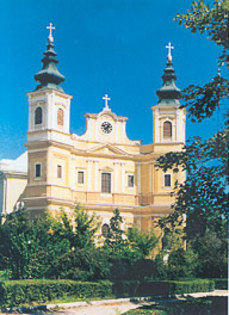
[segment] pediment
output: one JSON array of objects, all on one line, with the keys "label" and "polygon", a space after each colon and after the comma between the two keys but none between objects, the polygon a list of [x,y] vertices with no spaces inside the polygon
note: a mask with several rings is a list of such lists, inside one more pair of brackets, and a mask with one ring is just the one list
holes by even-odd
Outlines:
[{"label": "pediment", "polygon": [[100,144],[100,145],[95,147],[88,150],[87,149],[87,153],[99,154],[116,155],[124,155],[122,156],[130,155],[127,152],[121,149],[116,147],[116,146],[109,144]]}]

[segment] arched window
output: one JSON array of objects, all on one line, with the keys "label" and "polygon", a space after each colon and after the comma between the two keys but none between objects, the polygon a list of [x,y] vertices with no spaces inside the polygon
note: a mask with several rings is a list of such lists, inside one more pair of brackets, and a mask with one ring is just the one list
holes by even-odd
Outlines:
[{"label": "arched window", "polygon": [[163,125],[163,137],[167,139],[171,138],[172,136],[172,123],[168,121],[165,121]]},{"label": "arched window", "polygon": [[64,112],[60,107],[57,112],[57,123],[58,125],[63,126],[64,124]]},{"label": "arched window", "polygon": [[41,124],[42,122],[42,108],[41,107],[37,107],[35,111],[35,124]]},{"label": "arched window", "polygon": [[109,230],[109,225],[107,224],[103,224],[101,229],[102,235],[102,236],[106,238],[108,236]]}]

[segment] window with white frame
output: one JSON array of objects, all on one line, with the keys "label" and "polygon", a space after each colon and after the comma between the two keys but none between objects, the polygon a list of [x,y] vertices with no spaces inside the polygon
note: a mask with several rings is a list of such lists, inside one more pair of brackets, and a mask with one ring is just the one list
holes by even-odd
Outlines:
[{"label": "window with white frame", "polygon": [[101,191],[104,193],[111,193],[111,173],[102,173],[101,176]]},{"label": "window with white frame", "polygon": [[167,187],[171,187],[171,174],[164,174],[164,186]]},{"label": "window with white frame", "polygon": [[84,171],[78,171],[77,174],[77,180],[78,184],[83,185],[84,183],[85,178],[84,173]]},{"label": "window with white frame", "polygon": [[34,177],[36,178],[40,178],[41,176],[41,163],[36,163],[34,169]]},{"label": "window with white frame", "polygon": [[37,107],[35,110],[34,121],[35,125],[43,123],[42,122],[42,109],[41,107]]},{"label": "window with white frame", "polygon": [[134,187],[134,175],[128,175],[128,187]]},{"label": "window with white frame", "polygon": [[172,123],[168,121],[165,121],[163,124],[163,136],[165,139],[169,139],[172,138]]},{"label": "window with white frame", "polygon": [[62,166],[61,165],[57,165],[57,178],[60,178],[58,179],[62,178]]}]

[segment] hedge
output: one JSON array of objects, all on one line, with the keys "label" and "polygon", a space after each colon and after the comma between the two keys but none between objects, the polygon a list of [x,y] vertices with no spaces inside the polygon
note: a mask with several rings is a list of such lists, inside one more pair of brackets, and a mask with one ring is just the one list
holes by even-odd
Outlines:
[{"label": "hedge", "polygon": [[224,278],[226,279],[219,278],[217,279],[211,279],[214,280],[215,284],[215,289],[220,290],[228,290],[228,279]]},{"label": "hedge", "polygon": [[85,298],[101,298],[112,295],[112,287],[111,283],[106,281],[97,283],[93,282],[82,282],[70,280],[15,280],[17,281],[11,280],[13,281],[7,281],[0,283],[0,305],[3,307],[10,307],[25,304],[31,304],[35,302],[39,304],[49,301],[53,299],[60,298],[66,296],[73,296],[76,298],[84,299]]},{"label": "hedge", "polygon": [[82,282],[70,280],[17,280],[7,281],[0,283],[0,307],[10,307],[27,304],[31,305],[35,302],[38,304],[44,303],[54,299],[61,298],[67,296],[71,296],[77,299],[113,297],[123,297],[164,296],[187,293],[214,291],[214,281],[208,280],[197,280],[187,281],[123,281],[112,283],[108,281],[94,282]]},{"label": "hedge", "polygon": [[168,281],[169,285],[169,295],[180,294],[188,293],[201,292],[207,292],[214,291],[215,289],[215,283],[213,280],[205,279],[194,279],[196,280],[182,281],[172,281],[174,280]]}]

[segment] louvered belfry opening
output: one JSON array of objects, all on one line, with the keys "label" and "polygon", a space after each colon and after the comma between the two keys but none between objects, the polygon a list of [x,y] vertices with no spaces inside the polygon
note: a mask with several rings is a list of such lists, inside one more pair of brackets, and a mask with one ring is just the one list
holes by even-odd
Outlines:
[{"label": "louvered belfry opening", "polygon": [[166,121],[165,123],[164,121],[163,128],[163,137],[166,139],[172,138],[172,123],[168,121]]},{"label": "louvered belfry opening", "polygon": [[63,110],[59,108],[57,112],[57,124],[61,126],[65,125],[64,124],[64,111]]}]

